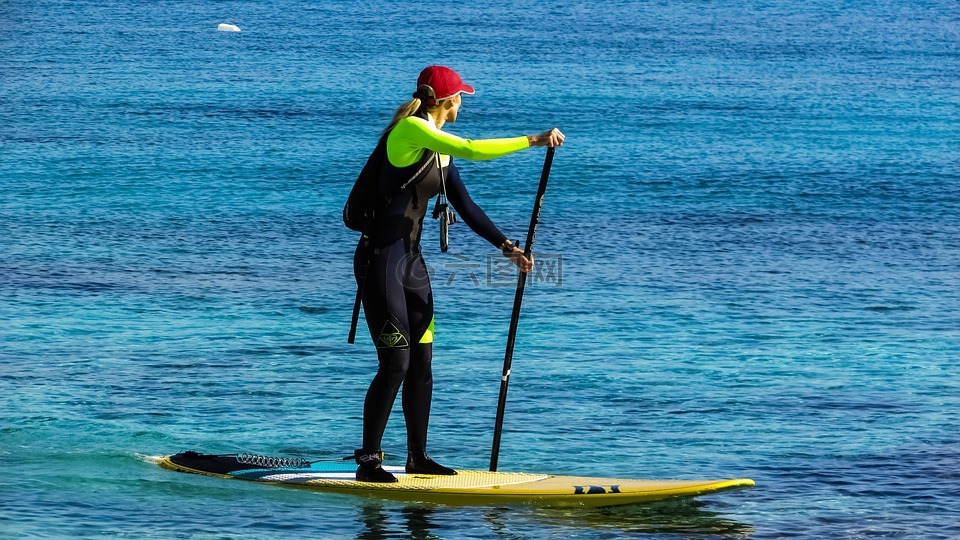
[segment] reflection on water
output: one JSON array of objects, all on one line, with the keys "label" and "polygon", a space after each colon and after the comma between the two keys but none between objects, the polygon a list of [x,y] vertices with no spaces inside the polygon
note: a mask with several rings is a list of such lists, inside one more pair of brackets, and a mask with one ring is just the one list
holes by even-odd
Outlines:
[{"label": "reflection on water", "polygon": [[555,532],[564,537],[575,537],[578,530],[587,535],[615,538],[628,536],[673,535],[693,535],[709,538],[748,538],[754,531],[752,526],[729,519],[718,512],[705,509],[707,502],[691,499],[605,508],[541,508],[529,506],[470,508],[425,504],[398,504],[382,502],[367,502],[358,507],[358,521],[361,526],[356,538],[360,540],[375,540],[392,538],[433,539],[447,537],[451,530],[459,530],[459,537],[530,538]]},{"label": "reflection on water", "polygon": [[720,513],[705,509],[708,503],[694,499],[679,499],[644,504],[590,509],[569,508],[565,509],[535,509],[537,521],[565,527],[580,527],[598,530],[621,531],[625,533],[641,534],[687,534],[704,535],[708,537],[745,538],[755,530],[750,525],[731,520]]},{"label": "reflection on water", "polygon": [[372,540],[392,538],[428,539],[441,537],[433,532],[439,530],[440,526],[430,520],[435,511],[435,507],[414,505],[404,506],[397,508],[385,508],[379,504],[366,503],[359,507],[359,514],[358,518],[363,527],[355,538],[359,540]]}]

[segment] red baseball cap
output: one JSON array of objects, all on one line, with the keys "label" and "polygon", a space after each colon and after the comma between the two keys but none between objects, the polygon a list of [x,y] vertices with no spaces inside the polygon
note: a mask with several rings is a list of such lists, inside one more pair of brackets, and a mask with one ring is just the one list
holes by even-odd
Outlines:
[{"label": "red baseball cap", "polygon": [[417,83],[418,88],[424,85],[428,85],[433,89],[436,100],[441,100],[449,98],[459,93],[474,94],[475,90],[471,85],[464,84],[460,76],[454,71],[448,67],[435,65],[426,67],[420,74]]}]

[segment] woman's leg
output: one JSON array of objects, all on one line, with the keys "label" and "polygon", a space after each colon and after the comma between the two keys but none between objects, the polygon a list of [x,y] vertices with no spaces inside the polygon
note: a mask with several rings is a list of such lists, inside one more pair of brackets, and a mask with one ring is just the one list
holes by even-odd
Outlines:
[{"label": "woman's leg", "polygon": [[396,481],[393,476],[380,468],[381,440],[398,392],[406,376],[410,361],[410,335],[403,281],[405,258],[401,244],[397,244],[382,249],[371,257],[364,284],[363,299],[364,314],[371,337],[376,345],[379,365],[378,370],[366,394],[363,413],[363,447],[355,453],[360,466],[357,475],[358,480],[379,481]]},{"label": "woman's leg", "polygon": [[432,358],[432,343],[419,343],[412,346],[409,352],[409,368],[403,384],[402,404],[407,434],[407,446],[410,454],[426,453],[427,434],[432,398],[433,383],[431,366]]},{"label": "woman's leg", "polygon": [[419,254],[411,258],[406,289],[406,300],[411,331],[415,342],[411,343],[408,370],[403,385],[402,403],[407,433],[408,456],[407,471],[428,474],[457,474],[453,470],[436,464],[426,455],[427,436],[433,389],[432,366],[432,357],[434,322],[433,298],[426,267],[422,258]]}]

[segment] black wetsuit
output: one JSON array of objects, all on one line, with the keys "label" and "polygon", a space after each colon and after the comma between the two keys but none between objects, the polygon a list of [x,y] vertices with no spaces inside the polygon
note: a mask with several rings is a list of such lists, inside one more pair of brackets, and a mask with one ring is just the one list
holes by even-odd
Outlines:
[{"label": "black wetsuit", "polygon": [[[439,157],[431,152],[426,152],[434,162],[418,182],[393,196],[378,209],[376,228],[371,238],[362,238],[355,253],[354,266],[356,278],[363,281],[362,303],[369,331],[378,352],[379,368],[366,394],[363,416],[363,452],[380,452],[382,436],[399,388],[403,385],[402,404],[407,432],[408,450],[411,454],[425,453],[432,391],[433,298],[427,271],[420,249],[421,230],[430,199],[440,192],[442,172],[447,198],[470,228],[497,247],[507,239],[471,199],[452,160],[441,171]],[[381,174],[381,193],[390,193],[425,161],[403,168],[394,167],[386,159]]]}]

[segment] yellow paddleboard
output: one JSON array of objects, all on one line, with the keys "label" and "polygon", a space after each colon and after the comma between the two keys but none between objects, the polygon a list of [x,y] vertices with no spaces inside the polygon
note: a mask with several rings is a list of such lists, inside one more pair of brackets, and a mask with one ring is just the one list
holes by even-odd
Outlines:
[{"label": "yellow paddleboard", "polygon": [[597,507],[630,504],[676,498],[693,497],[738,488],[753,486],[754,482],[748,479],[716,480],[636,480],[461,470],[454,476],[406,474],[402,468],[384,467],[398,478],[396,483],[359,482],[354,479],[356,465],[345,462],[309,462],[297,459],[273,458],[243,454],[213,455],[185,452],[155,459],[159,466],[174,471],[261,482],[289,487],[402,501],[419,501],[458,505],[532,504],[542,506],[578,506]]}]

